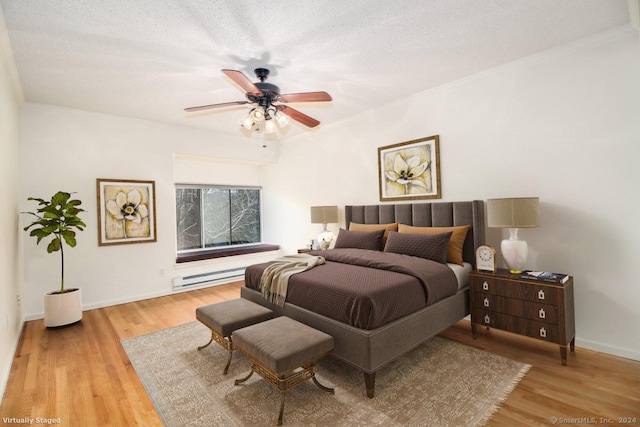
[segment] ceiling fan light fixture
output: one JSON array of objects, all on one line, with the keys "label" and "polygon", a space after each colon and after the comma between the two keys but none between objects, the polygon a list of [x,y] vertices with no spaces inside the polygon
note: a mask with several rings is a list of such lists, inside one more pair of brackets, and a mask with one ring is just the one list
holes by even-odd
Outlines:
[{"label": "ceiling fan light fixture", "polygon": [[273,133],[276,131],[276,127],[272,120],[266,120],[264,125],[265,133],[269,133],[267,134]]},{"label": "ceiling fan light fixture", "polygon": [[255,107],[250,113],[251,118],[252,118],[255,123],[259,123],[265,120],[265,112],[263,108],[261,107]]},{"label": "ceiling fan light fixture", "polygon": [[282,128],[286,127],[289,123],[289,117],[284,114],[280,112],[276,112],[274,116],[279,126]]},{"label": "ceiling fan light fixture", "polygon": [[253,125],[254,125],[254,121],[251,115],[252,114],[248,114],[240,120],[240,125],[245,128],[249,130],[251,130]]}]

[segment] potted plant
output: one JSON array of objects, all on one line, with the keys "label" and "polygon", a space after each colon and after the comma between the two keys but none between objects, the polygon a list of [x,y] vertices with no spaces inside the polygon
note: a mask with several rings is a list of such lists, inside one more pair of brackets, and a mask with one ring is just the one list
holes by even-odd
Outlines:
[{"label": "potted plant", "polygon": [[77,215],[85,210],[79,207],[82,201],[75,199],[71,199],[71,193],[59,191],[49,200],[29,197],[28,200],[38,201],[39,206],[36,212],[22,212],[34,216],[36,220],[24,228],[24,232],[31,229],[30,236],[37,237],[37,245],[45,238],[54,237],[48,242],[47,253],[60,252],[61,258],[61,276],[60,289],[46,294],[44,298],[44,322],[46,327],[54,327],[68,325],[80,321],[82,317],[82,303],[81,292],[80,288],[65,289],[64,274],[64,246],[65,242],[69,247],[75,247],[77,243],[76,238],[76,230],[82,231],[86,225]]}]

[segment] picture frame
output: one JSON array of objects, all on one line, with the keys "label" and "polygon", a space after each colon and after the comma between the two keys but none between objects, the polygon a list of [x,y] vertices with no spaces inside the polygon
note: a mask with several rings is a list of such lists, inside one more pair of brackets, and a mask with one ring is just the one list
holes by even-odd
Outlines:
[{"label": "picture frame", "polygon": [[379,193],[381,201],[394,201],[428,199],[441,199],[441,187],[439,149],[439,134],[427,137],[399,143],[378,148]]},{"label": "picture frame", "polygon": [[98,245],[102,246],[141,243],[157,242],[156,228],[155,181],[110,179],[98,178],[96,182],[98,222]]}]

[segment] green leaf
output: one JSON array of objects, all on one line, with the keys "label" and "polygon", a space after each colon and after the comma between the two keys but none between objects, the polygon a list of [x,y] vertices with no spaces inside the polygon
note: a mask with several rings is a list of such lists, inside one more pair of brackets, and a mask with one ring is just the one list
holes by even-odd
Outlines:
[{"label": "green leaf", "polygon": [[35,229],[31,231],[30,236],[38,237],[37,238],[37,244],[39,244],[41,240],[49,235],[49,233],[43,233],[41,229]]},{"label": "green leaf", "polygon": [[57,211],[53,210],[45,210],[44,213],[44,218],[59,219],[60,219],[60,215]]},{"label": "green leaf", "polygon": [[51,204],[55,207],[59,205],[60,205],[64,206],[71,195],[70,194],[65,192],[59,191],[53,196],[51,200]]},{"label": "green leaf", "polygon": [[69,230],[61,233],[60,234],[64,239],[67,244],[71,247],[75,247],[77,243],[76,238],[75,239],[76,233],[73,231]]},{"label": "green leaf", "polygon": [[54,232],[58,229],[58,226],[55,224],[48,224],[42,228],[42,231],[48,234],[50,234]]},{"label": "green leaf", "polygon": [[47,252],[50,253],[57,251],[59,251],[61,248],[61,242],[59,238],[56,238],[52,240],[47,247]]}]

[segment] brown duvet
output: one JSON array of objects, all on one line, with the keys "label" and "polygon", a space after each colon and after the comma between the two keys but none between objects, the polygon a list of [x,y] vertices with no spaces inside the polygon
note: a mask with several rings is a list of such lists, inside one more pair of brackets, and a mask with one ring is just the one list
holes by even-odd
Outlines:
[{"label": "brown duvet", "polygon": [[[416,311],[441,299],[454,294],[458,287],[455,275],[448,266],[426,259],[393,253],[358,249],[333,249],[326,251],[316,251],[311,254],[323,256],[327,262],[304,272],[291,276],[289,281],[286,302],[347,324],[363,329],[374,329]],[[260,280],[263,270],[271,263],[263,263],[247,267],[245,274],[245,285],[249,288],[260,291]]]}]

